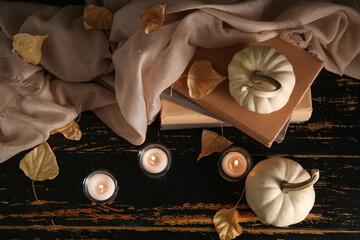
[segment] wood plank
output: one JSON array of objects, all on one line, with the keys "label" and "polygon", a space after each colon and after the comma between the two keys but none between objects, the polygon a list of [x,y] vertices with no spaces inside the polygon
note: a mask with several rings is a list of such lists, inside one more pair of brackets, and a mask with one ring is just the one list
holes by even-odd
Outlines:
[{"label": "wood plank", "polygon": [[[60,175],[54,180],[35,183],[36,192],[41,201],[35,201],[30,181],[18,167],[19,161],[27,151],[19,154],[8,161],[0,165],[0,239],[55,238],[142,239],[219,239],[212,223],[213,216],[219,209],[233,207],[240,196],[245,182],[235,183],[227,182],[220,177],[217,168],[218,152],[199,161],[195,161],[201,149],[201,129],[159,132],[158,122],[153,123],[148,129],[146,143],[159,141],[165,144],[171,149],[174,159],[173,164],[169,172],[164,178],[156,180],[150,179],[142,174],[137,164],[137,155],[142,146],[134,146],[115,134],[92,113],[84,112],[79,123],[84,137],[79,141],[70,141],[59,135],[50,136],[49,142],[57,157],[60,168]],[[234,128],[224,128],[224,135],[236,144],[242,146],[249,151],[255,163],[271,156],[279,156],[288,157],[297,161],[306,169],[319,168],[321,172],[320,180],[316,185],[316,203],[307,219],[300,223],[286,228],[277,228],[264,223],[252,212],[244,198],[239,205],[240,219],[244,232],[238,239],[355,239],[360,239],[360,189],[359,185],[360,155],[359,139],[360,133],[360,118],[359,101],[360,81],[346,76],[341,77],[323,70],[312,86],[313,114],[310,120],[306,123],[290,125],[284,143],[274,144],[270,150]],[[86,174],[94,169],[109,169],[115,174],[120,185],[119,195],[111,204],[104,206],[92,205],[82,192],[81,183]],[[212,130],[220,132],[220,127]]]},{"label": "wood plank", "polygon": [[[17,161],[5,163],[3,170],[0,199],[0,226],[21,226],[42,225],[47,226],[51,224],[51,219],[58,225],[69,226],[86,226],[93,225],[105,227],[111,225],[153,227],[161,226],[186,227],[212,227],[211,219],[217,210],[234,206],[242,191],[243,181],[239,183],[230,183],[223,180],[219,175],[216,168],[217,156],[213,156],[198,163],[193,159],[175,158],[170,173],[162,180],[151,180],[142,175],[136,161],[136,153],[131,153],[132,157],[121,160],[123,153],[108,155],[97,153],[87,154],[58,152],[57,154],[60,167],[60,175],[52,181],[39,182],[35,184],[38,197],[45,200],[40,204],[35,201],[32,191],[31,182],[19,171],[15,175],[11,169],[17,168]],[[321,176],[316,188],[317,200],[309,218],[291,229],[304,229],[308,227],[318,229],[355,231],[360,228],[360,220],[353,217],[360,214],[358,200],[360,189],[358,185],[359,179],[358,172],[360,168],[360,162],[355,158],[343,158],[337,159],[320,157],[316,159],[303,157],[297,159],[306,169],[315,168],[320,168]],[[92,206],[82,193],[81,188],[82,179],[90,170],[100,168],[109,168],[115,173],[120,184],[119,197],[110,206]],[[243,198],[239,210],[245,228],[260,228],[265,226],[252,212]],[[352,176],[344,179],[338,181],[343,176]],[[10,177],[7,173],[14,174]],[[256,161],[261,160],[256,157]]]}]

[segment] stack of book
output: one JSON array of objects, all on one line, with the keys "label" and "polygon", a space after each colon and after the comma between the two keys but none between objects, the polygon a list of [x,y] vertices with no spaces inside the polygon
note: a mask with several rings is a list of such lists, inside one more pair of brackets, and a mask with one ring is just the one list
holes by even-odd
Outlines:
[{"label": "stack of book", "polygon": [[196,128],[206,128],[224,126],[233,126],[237,128],[269,148],[274,141],[280,142],[284,137],[288,124],[295,122],[297,123],[307,121],[311,117],[312,111],[311,92],[310,87],[323,66],[323,62],[319,60],[307,52],[276,37],[264,42],[240,44],[229,47],[216,49],[208,49],[198,48],[192,60],[183,75],[186,75],[193,61],[202,59],[206,59],[211,61],[215,70],[223,76],[227,76],[227,67],[234,54],[245,47],[255,45],[265,45],[273,47],[279,52],[286,56],[293,66],[296,79],[296,84],[288,102],[282,109],[269,114],[260,114],[252,112],[238,104],[232,97],[229,92],[228,85],[228,79],[221,83],[214,91],[203,98],[198,100],[192,99],[189,95],[185,77],[180,79],[174,85],[174,91],[170,95],[170,89],[165,90],[161,96],[161,101],[162,105],[160,115],[161,130]]}]

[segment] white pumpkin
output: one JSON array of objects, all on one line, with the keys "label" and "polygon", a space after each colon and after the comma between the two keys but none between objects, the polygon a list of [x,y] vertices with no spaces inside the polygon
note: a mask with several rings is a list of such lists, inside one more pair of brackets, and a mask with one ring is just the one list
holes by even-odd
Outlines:
[{"label": "white pumpkin", "polygon": [[245,183],[246,193],[246,198],[249,205],[258,217],[269,224],[280,227],[286,226],[297,223],[305,219],[315,203],[315,194],[313,184],[319,179],[319,170],[314,168],[311,172],[312,176],[310,177],[309,173],[302,168],[300,164],[290,159],[278,157],[274,157],[262,161],[257,164],[248,175]]},{"label": "white pumpkin", "polygon": [[273,47],[259,45],[247,47],[236,53],[228,66],[229,86],[229,90],[234,99],[241,105],[252,111],[262,114],[267,114],[278,110],[285,106],[289,99],[295,85],[295,75],[291,64],[286,57],[278,52]]}]

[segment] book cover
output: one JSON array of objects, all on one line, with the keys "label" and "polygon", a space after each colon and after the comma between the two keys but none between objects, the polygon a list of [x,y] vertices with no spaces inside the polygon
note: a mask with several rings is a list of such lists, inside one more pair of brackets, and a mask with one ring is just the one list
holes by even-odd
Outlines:
[{"label": "book cover", "polygon": [[232,125],[258,141],[268,147],[270,147],[283,128],[288,122],[295,108],[300,102],[322,68],[324,63],[307,52],[276,37],[267,41],[255,43],[245,43],[223,48],[211,49],[198,48],[192,60],[189,65],[182,74],[186,75],[193,61],[197,60],[206,59],[211,61],[215,70],[224,76],[227,76],[227,67],[235,53],[248,46],[257,45],[265,45],[273,47],[282,54],[289,60],[293,67],[296,78],[296,82],[293,91],[287,104],[281,109],[269,114],[260,114],[250,111],[237,103],[229,93],[228,84],[228,79],[221,83],[213,92],[198,100],[193,99],[189,96],[186,78],[182,78],[177,81],[173,88],[180,93],[198,104],[224,121]]},{"label": "book cover", "polygon": [[[170,89],[166,89],[161,95],[160,128],[160,130],[190,129],[193,128],[203,128],[220,127],[220,123],[224,127],[232,126],[217,117],[208,111],[175,91],[172,91],[172,95],[170,95]],[[290,119],[290,123],[299,123],[307,121],[311,117],[312,111],[312,101],[310,88],[308,90],[303,98],[295,109]]]}]

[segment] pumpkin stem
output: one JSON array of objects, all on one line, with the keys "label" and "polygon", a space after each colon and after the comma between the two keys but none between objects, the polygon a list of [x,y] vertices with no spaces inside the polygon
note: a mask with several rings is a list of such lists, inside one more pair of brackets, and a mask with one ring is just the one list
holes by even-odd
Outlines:
[{"label": "pumpkin stem", "polygon": [[250,80],[253,84],[259,84],[264,81],[274,86],[276,88],[272,90],[265,90],[254,87],[254,85],[249,85],[245,84],[241,85],[241,90],[244,91],[248,91],[259,97],[270,98],[277,96],[282,90],[282,86],[280,82],[277,80],[271,77],[264,75],[261,71],[257,70],[251,73]]},{"label": "pumpkin stem", "polygon": [[319,177],[319,169],[312,169],[311,172],[311,177],[307,180],[303,182],[297,183],[290,183],[286,182],[286,181],[281,183],[281,188],[282,192],[287,193],[291,193],[289,192],[301,190],[313,185],[318,181]]}]

